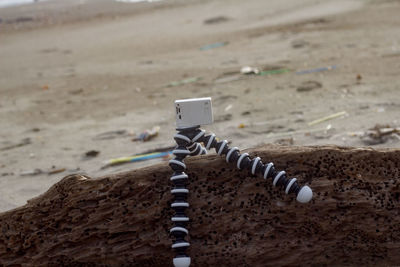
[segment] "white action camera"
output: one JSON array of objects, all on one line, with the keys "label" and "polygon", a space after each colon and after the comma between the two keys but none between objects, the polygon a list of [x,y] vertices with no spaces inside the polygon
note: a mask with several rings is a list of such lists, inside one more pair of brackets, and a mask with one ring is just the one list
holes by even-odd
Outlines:
[{"label": "white action camera", "polygon": [[205,98],[196,98],[179,100],[175,100],[176,116],[176,124],[177,128],[185,128],[197,126],[202,125],[213,124],[212,102],[210,97]]}]

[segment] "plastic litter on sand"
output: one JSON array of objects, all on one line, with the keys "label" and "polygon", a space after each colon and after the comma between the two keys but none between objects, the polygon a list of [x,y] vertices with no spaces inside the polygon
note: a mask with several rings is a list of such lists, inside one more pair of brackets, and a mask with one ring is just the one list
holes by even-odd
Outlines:
[{"label": "plastic litter on sand", "polygon": [[204,51],[212,49],[221,47],[225,46],[230,42],[216,42],[218,43],[214,43],[203,46],[199,49],[202,51]]},{"label": "plastic litter on sand", "polygon": [[336,65],[332,65],[332,66],[316,68],[312,69],[311,69],[306,70],[298,71],[295,73],[299,75],[306,74],[320,72],[332,70],[336,69],[337,67]]}]

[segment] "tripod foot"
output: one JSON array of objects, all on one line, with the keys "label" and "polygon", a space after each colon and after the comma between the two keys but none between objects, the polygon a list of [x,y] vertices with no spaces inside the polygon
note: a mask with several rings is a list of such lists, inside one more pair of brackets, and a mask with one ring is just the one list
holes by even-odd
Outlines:
[{"label": "tripod foot", "polygon": [[313,193],[310,187],[308,186],[303,186],[298,193],[296,200],[301,203],[306,203],[308,202],[312,199]]},{"label": "tripod foot", "polygon": [[175,267],[186,267],[190,266],[191,260],[191,258],[189,257],[177,257],[173,259],[173,263]]}]

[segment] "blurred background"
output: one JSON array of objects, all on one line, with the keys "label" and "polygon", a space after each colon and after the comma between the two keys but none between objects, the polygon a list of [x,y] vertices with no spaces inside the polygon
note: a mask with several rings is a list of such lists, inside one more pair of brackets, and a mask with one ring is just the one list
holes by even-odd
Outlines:
[{"label": "blurred background", "polygon": [[[203,128],[243,149],[270,143],[289,145],[319,145],[334,144],[342,146],[398,147],[400,143],[400,79],[400,1],[388,0],[219,0],[175,0],[153,1],[69,0],[28,1],[0,0],[0,212],[25,204],[29,199],[42,193],[67,174],[80,173],[95,177],[136,168],[165,160],[174,144],[175,122],[173,101],[177,99],[210,96],[213,100],[215,123]],[[116,165],[110,159],[139,155],[128,159],[141,161]]]}]

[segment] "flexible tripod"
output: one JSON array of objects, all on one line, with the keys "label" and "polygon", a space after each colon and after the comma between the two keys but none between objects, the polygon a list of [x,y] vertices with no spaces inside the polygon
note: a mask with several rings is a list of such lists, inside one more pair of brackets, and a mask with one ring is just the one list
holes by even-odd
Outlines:
[{"label": "flexible tripod", "polygon": [[[310,201],[312,197],[312,190],[307,186],[300,187],[297,182],[297,178],[287,179],[285,171],[276,171],[273,163],[263,164],[259,156],[251,159],[248,153],[241,154],[237,147],[229,148],[227,140],[217,141],[215,134],[206,135],[204,130],[200,129],[200,125],[194,127],[177,129],[178,133],[173,136],[178,146],[173,151],[175,158],[169,161],[169,165],[174,172],[170,179],[173,183],[174,187],[171,191],[175,198],[171,206],[175,211],[175,215],[171,219],[175,225],[169,232],[175,237],[172,247],[175,251],[176,255],[173,261],[175,267],[186,267],[190,265],[191,259],[186,253],[187,248],[191,245],[184,239],[188,233],[187,226],[189,219],[185,214],[185,209],[189,207],[189,203],[186,201],[189,190],[185,188],[188,179],[188,175],[184,173],[186,166],[184,162],[185,157],[189,155],[193,156],[195,155],[206,154],[206,151],[214,147],[218,155],[225,155],[227,163],[236,163],[237,169],[247,169],[251,171],[252,175],[260,175],[265,179],[271,178],[273,185],[280,187],[284,190],[286,194],[295,193],[297,201],[302,203],[306,203]],[[200,143],[205,144],[204,148]]]}]

